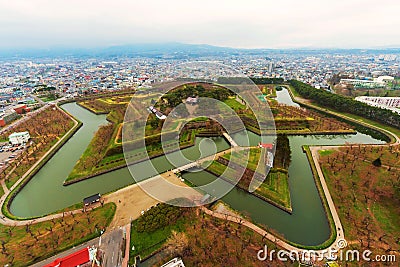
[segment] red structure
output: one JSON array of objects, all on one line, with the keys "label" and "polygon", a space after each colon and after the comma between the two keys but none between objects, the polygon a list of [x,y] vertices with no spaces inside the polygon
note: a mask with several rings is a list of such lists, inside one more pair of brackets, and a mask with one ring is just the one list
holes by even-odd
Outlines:
[{"label": "red structure", "polygon": [[0,127],[4,127],[6,124],[5,120],[2,118],[0,118]]},{"label": "red structure", "polygon": [[273,144],[263,143],[259,143],[259,147],[261,148],[265,148],[271,150],[272,150],[274,145]]},{"label": "red structure", "polygon": [[56,259],[55,261],[47,265],[43,266],[44,267],[75,267],[82,264],[87,263],[90,261],[88,248],[85,248],[81,250],[71,254],[63,258]]},{"label": "red structure", "polygon": [[30,108],[27,108],[27,106],[23,104],[16,106],[13,108],[16,112],[16,113],[21,114],[26,113],[30,111]]}]

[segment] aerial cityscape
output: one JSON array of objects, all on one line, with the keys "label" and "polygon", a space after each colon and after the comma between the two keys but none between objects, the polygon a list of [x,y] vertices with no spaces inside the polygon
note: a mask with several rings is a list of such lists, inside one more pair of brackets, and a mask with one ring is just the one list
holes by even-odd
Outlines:
[{"label": "aerial cityscape", "polygon": [[83,1],[22,0],[0,3],[1,42],[0,50],[0,266],[95,267],[160,266],[164,267],[207,266],[400,266],[400,37],[398,33],[400,4],[389,0],[378,3],[354,0],[332,2],[311,0],[275,2],[250,0],[246,3],[206,0],[202,3],[151,0],[147,2],[119,0],[113,2]]}]

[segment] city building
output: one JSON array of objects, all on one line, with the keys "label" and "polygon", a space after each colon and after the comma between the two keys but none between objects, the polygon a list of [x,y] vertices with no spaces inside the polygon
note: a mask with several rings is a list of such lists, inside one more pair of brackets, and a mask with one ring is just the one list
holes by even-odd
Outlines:
[{"label": "city building", "polygon": [[20,104],[18,105],[13,107],[13,108],[17,114],[24,114],[30,111],[30,108],[27,107],[26,104]]},{"label": "city building", "polygon": [[394,81],[394,77],[390,76],[379,76],[378,78],[374,79],[376,82],[383,84],[387,84],[386,85],[389,83]]},{"label": "city building", "polygon": [[372,79],[341,79],[340,82],[342,84],[350,84],[356,87],[363,88],[381,88],[389,85],[389,83],[394,81],[394,77],[390,76],[379,76],[379,77]]},{"label": "city building", "polygon": [[24,144],[28,142],[30,138],[30,136],[29,132],[13,132],[9,137],[9,142],[13,145],[19,145]]},{"label": "city building", "polygon": [[5,111],[0,113],[0,127],[4,127],[4,126],[18,118],[18,114],[13,109],[9,109]]},{"label": "city building", "polygon": [[[93,257],[92,253],[90,252],[91,248],[87,247],[85,248],[80,250],[69,255],[65,257],[56,259],[55,261],[51,263],[44,266],[42,267],[72,267],[83,266],[83,264],[86,264],[91,262],[96,261]],[[96,266],[98,265],[94,265],[92,266]]]},{"label": "city building", "polygon": [[376,97],[364,96],[360,96],[355,98],[355,100],[365,103],[369,105],[382,108],[391,110],[399,114],[400,114],[400,97]]},{"label": "city building", "polygon": [[341,79],[340,82],[342,84],[348,84],[352,85],[356,87],[363,88],[377,88],[382,87],[385,85],[374,80],[370,80],[364,79],[366,80],[356,79]]}]

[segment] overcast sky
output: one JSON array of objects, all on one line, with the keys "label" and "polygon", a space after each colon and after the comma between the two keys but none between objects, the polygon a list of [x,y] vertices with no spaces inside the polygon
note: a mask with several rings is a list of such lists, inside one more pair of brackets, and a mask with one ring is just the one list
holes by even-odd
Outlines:
[{"label": "overcast sky", "polygon": [[148,0],[144,1],[124,0],[0,0],[0,48],[21,47],[42,47],[46,48],[54,46],[79,47],[94,47],[140,43],[175,42],[249,48],[333,47],[348,48],[362,48],[382,46],[400,46],[400,0],[287,0],[197,0]]}]

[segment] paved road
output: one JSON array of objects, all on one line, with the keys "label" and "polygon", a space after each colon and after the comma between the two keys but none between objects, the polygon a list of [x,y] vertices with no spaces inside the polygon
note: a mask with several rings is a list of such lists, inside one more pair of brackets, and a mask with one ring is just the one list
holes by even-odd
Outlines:
[{"label": "paved road", "polygon": [[123,228],[117,228],[110,232],[102,236],[100,248],[104,253],[102,264],[103,267],[121,267],[123,258],[122,256],[123,252],[122,250],[124,241],[125,242]]},{"label": "paved road", "polygon": [[35,95],[34,94],[30,94],[29,96],[35,99],[39,104],[44,105],[47,103],[45,102],[41,99]]},{"label": "paved road", "polygon": [[28,113],[22,116],[23,117],[6,126],[1,129],[0,130],[0,134],[16,127],[22,123],[26,121],[36,114],[40,113],[42,111],[47,108],[48,108],[47,104],[46,106],[42,106],[42,107],[34,111]]}]

